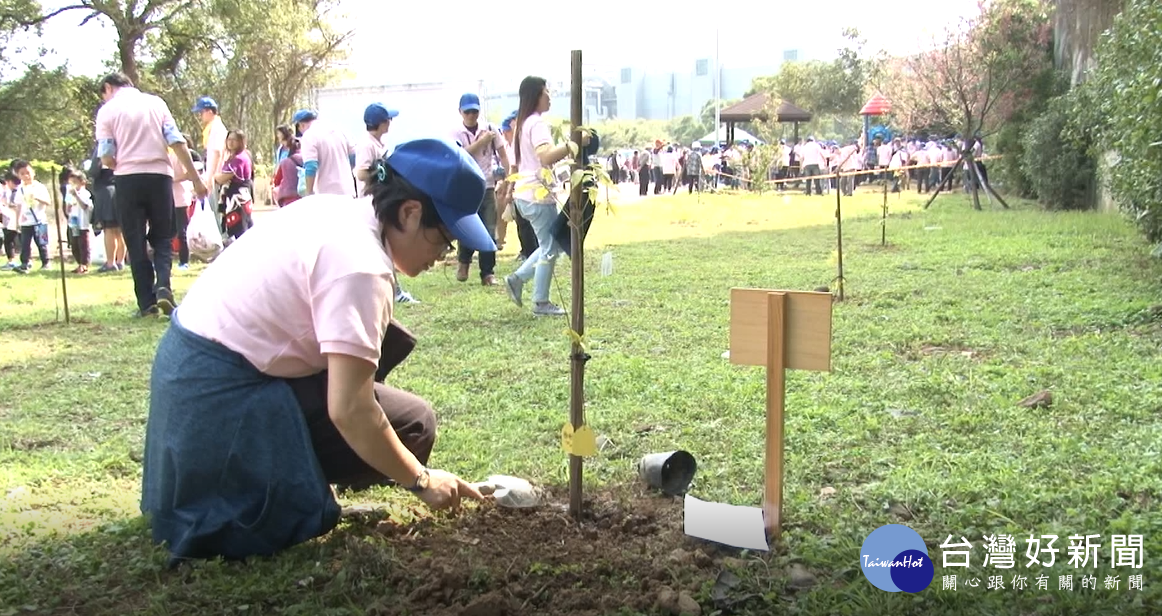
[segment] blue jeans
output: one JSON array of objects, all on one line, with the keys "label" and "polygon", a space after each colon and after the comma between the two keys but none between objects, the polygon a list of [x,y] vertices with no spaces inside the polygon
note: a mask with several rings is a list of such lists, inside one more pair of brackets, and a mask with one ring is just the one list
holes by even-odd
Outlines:
[{"label": "blue jeans", "polygon": [[558,210],[554,201],[532,202],[516,199],[515,204],[522,217],[529,221],[532,226],[539,243],[538,247],[513,274],[524,283],[533,278],[534,283],[533,296],[534,302],[548,302],[550,287],[557,257],[561,251],[552,233],[552,226],[557,217]]}]

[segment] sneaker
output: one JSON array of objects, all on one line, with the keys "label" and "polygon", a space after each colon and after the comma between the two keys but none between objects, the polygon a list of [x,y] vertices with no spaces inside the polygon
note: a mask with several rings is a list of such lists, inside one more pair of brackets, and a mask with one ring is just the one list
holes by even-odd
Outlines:
[{"label": "sneaker", "polygon": [[156,291],[157,302],[156,306],[160,311],[163,314],[167,316],[171,315],[176,307],[176,303],[172,291],[164,287],[159,287]]},{"label": "sneaker", "polygon": [[179,264],[177,269],[181,270],[182,271],[186,271],[190,269],[190,267],[188,263],[182,263],[184,264]]},{"label": "sneaker", "polygon": [[459,264],[456,275],[456,280],[460,282],[464,282],[468,280],[469,274],[470,264],[460,263]]},{"label": "sneaker", "polygon": [[117,271],[123,271],[125,268],[125,264],[123,263],[119,263],[115,265]]},{"label": "sneaker", "polygon": [[117,272],[118,268],[114,265],[109,263],[104,263],[97,271],[97,273],[102,273]]},{"label": "sneaker", "polygon": [[395,303],[422,303],[413,297],[408,291],[400,290],[395,297]]},{"label": "sneaker", "polygon": [[13,271],[19,274],[29,274],[31,267],[22,265],[17,267]]},{"label": "sneaker", "polygon": [[43,262],[41,268],[39,269],[43,270],[47,270],[51,269],[51,263],[49,262]]},{"label": "sneaker", "polygon": [[0,268],[0,270],[14,270],[18,268],[19,267],[16,263],[12,262],[9,262]]},{"label": "sneaker", "polygon": [[133,315],[136,318],[144,318],[159,317],[162,313],[158,306],[154,305],[143,311],[135,311]]},{"label": "sneaker", "polygon": [[567,313],[564,309],[550,302],[537,302],[533,309],[534,316],[563,316]]},{"label": "sneaker", "polygon": [[483,277],[482,276],[481,283],[484,286],[495,286],[498,284],[497,280],[495,276],[490,274]]},{"label": "sneaker", "polygon": [[522,296],[523,292],[523,281],[518,278],[514,275],[510,275],[505,278],[504,283],[507,293],[511,301],[519,307],[523,306]]}]

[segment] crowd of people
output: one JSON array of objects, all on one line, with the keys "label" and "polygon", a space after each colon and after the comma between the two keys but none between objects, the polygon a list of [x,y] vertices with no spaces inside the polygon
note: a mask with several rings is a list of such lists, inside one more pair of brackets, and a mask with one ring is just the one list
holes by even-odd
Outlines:
[{"label": "crowd of people", "polygon": [[[755,177],[755,164],[751,161],[756,145],[749,142],[725,143],[709,147],[697,141],[688,147],[658,139],[651,146],[624,152],[615,151],[606,157],[606,168],[614,183],[630,183],[638,186],[640,196],[655,194],[675,193],[684,186],[689,194],[698,190],[715,190],[721,187],[746,188],[756,181],[774,182],[777,190],[800,189],[806,194],[828,195],[831,190],[841,190],[849,197],[859,184],[872,180],[888,182],[893,193],[908,188],[913,182],[921,195],[936,190],[952,172],[963,151],[971,148],[982,180],[987,183],[987,170],[980,160],[984,154],[981,139],[964,140],[958,135],[945,139],[932,136],[885,139],[877,135],[865,149],[863,136],[851,139],[843,145],[836,141],[823,141],[811,136],[805,140],[779,141],[763,176]],[[960,181],[968,191],[975,180],[966,173]],[[906,169],[907,173],[896,173],[897,169]],[[837,172],[848,177],[835,178]]]}]

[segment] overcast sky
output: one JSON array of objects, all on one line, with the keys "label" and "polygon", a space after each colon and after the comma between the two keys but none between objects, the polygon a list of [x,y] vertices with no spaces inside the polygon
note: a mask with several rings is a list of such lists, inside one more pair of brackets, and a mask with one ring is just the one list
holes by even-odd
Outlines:
[{"label": "overcast sky", "polygon": [[[628,66],[677,70],[700,58],[713,58],[715,50],[715,25],[686,11],[659,11],[654,3],[633,2],[615,3],[621,13],[593,12],[577,20],[564,2],[540,5],[535,13],[517,12],[508,17],[490,17],[483,11],[464,11],[467,3],[442,0],[402,3],[379,0],[342,0],[342,9],[356,26],[350,68],[358,85],[478,80],[518,80],[526,74],[539,74],[554,80],[568,78],[570,49],[583,49],[585,66],[609,71]],[[760,66],[778,62],[784,49],[798,49],[808,57],[831,57],[842,43],[841,30],[848,26],[857,26],[871,48],[900,53],[916,49],[951,21],[976,11],[976,0],[894,0],[889,11],[865,1],[847,0],[796,3],[756,0],[730,3],[737,8],[718,22],[720,63],[730,67]],[[115,53],[115,31],[98,19],[78,28],[84,13],[70,12],[46,24],[43,44],[51,50],[47,60],[53,66],[66,62],[74,73],[95,75],[104,72],[103,61]],[[42,0],[47,8],[65,5],[62,0]],[[17,58],[16,71],[24,63]]]}]

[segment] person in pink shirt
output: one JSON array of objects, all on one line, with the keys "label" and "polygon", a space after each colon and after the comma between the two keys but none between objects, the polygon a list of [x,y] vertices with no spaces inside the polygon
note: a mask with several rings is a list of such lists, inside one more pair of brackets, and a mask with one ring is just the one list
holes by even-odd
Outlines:
[{"label": "person in pink shirt", "polygon": [[[505,179],[509,165],[505,140],[499,129],[490,123],[481,125],[479,121],[480,109],[479,95],[467,93],[460,97],[459,110],[462,121],[452,132],[452,138],[463,146],[479,166],[486,179],[486,190],[479,209],[479,215],[487,228],[494,233],[497,226],[496,181]],[[497,284],[495,273],[496,252],[480,253],[479,260],[481,284],[485,286],[493,286]],[[468,278],[473,255],[473,251],[464,247],[458,247],[458,269],[455,279],[464,283]]]},{"label": "person in pink shirt", "polygon": [[[171,314],[176,304],[170,285],[172,263],[172,241],[174,230],[173,171],[168,157],[171,148],[189,175],[197,173],[185,140],[164,101],[158,97],[139,91],[125,74],[115,73],[104,78],[101,83],[104,102],[96,117],[96,135],[99,156],[105,166],[114,171],[115,201],[128,252],[137,302],[137,316]],[[205,197],[208,191],[202,179],[197,177],[192,183],[198,197]],[[154,250],[152,260],[146,249],[147,239]]]},{"label": "person in pink shirt", "polygon": [[301,148],[306,178],[306,195],[327,194],[347,196],[355,196],[355,180],[352,172],[355,162],[355,150],[353,145],[341,131],[318,121],[315,111],[303,109],[295,113],[293,120],[296,130],[300,136]]},{"label": "person in pink shirt", "polygon": [[150,521],[153,541],[165,544],[175,562],[192,558],[238,559],[271,554],[327,533],[338,524],[340,509],[331,485],[357,489],[381,484],[404,487],[432,508],[457,507],[462,497],[482,499],[477,488],[452,473],[426,467],[435,442],[435,416],[430,404],[413,394],[382,384],[388,373],[411,353],[416,339],[393,320],[395,271],[414,277],[446,258],[454,240],[482,252],[496,248],[477,213],[486,182],[475,161],[457,144],[440,138],[405,142],[374,165],[366,197],[315,194],[274,212],[232,244],[195,281],[159,343],[152,369],[143,466],[141,509]]}]

